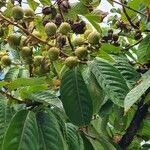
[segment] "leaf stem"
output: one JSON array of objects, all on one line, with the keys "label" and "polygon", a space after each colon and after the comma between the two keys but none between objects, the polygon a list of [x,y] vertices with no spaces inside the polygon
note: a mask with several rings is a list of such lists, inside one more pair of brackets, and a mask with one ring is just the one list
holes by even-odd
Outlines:
[{"label": "leaf stem", "polygon": [[113,2],[122,6],[126,7],[126,8],[131,10],[145,17],[147,17],[147,15],[143,14],[143,13],[132,8],[122,3],[118,2],[114,0],[110,0]]}]

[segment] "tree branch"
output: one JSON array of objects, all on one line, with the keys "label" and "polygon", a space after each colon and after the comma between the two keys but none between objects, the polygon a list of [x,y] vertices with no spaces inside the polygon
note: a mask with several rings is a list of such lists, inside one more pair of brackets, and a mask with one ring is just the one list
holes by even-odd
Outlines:
[{"label": "tree branch", "polygon": [[[135,25],[134,24],[131,20],[131,19],[127,12],[125,8],[126,7],[122,5],[123,9],[123,11],[128,21],[133,28],[137,29],[139,28]],[[121,0],[122,4],[124,2]]]},{"label": "tree branch", "polygon": [[126,131],[126,132],[123,136],[119,143],[120,147],[124,149],[125,149],[129,146],[137,132],[142,122],[146,116],[148,112],[149,105],[147,104],[143,104],[143,101],[139,102],[137,110],[129,126]]},{"label": "tree branch", "polygon": [[[6,18],[6,17],[1,14],[3,13],[0,13],[0,18],[1,18],[6,21],[10,24],[16,26],[17,27],[25,33],[25,34],[30,36],[37,40],[38,42],[49,46],[49,47],[53,47],[54,46],[48,43],[48,42],[41,39],[34,35],[30,32],[17,23],[16,23],[12,21],[8,18]],[[65,53],[61,51],[61,54],[63,54],[63,56],[68,57],[68,54]]]},{"label": "tree branch", "polygon": [[127,47],[121,50],[124,51],[129,50],[130,49],[142,42],[143,39],[140,39],[139,41],[134,44]]},{"label": "tree branch", "polygon": [[147,17],[147,15],[143,14],[143,13],[132,8],[126,5],[121,3],[114,0],[110,0],[113,2],[120,5],[125,7],[126,8],[131,10],[145,17]]}]

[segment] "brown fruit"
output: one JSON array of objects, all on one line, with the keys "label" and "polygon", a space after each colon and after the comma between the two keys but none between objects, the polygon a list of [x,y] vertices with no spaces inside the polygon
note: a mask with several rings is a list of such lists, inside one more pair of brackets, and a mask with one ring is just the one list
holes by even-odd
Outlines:
[{"label": "brown fruit", "polygon": [[51,61],[54,61],[58,59],[60,52],[60,50],[56,47],[51,47],[48,52],[49,57]]},{"label": "brown fruit", "polygon": [[78,65],[78,59],[76,57],[72,56],[71,56],[67,58],[66,57],[65,64],[65,65],[69,67],[70,69],[73,68]]},{"label": "brown fruit", "polygon": [[6,55],[2,57],[1,60],[2,64],[6,66],[10,66],[11,64],[11,58],[10,60],[9,56]]},{"label": "brown fruit", "polygon": [[12,9],[12,14],[13,18],[17,21],[21,19],[23,19],[24,14],[23,9],[19,6],[14,6]]}]

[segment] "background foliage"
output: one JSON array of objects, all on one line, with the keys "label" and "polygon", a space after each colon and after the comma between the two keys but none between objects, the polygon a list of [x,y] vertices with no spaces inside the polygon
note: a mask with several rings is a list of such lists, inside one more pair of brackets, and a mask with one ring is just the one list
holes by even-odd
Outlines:
[{"label": "background foliage", "polygon": [[[112,6],[111,12],[103,12],[97,8],[101,4],[101,0],[81,0],[71,3],[67,0],[58,0],[54,1],[48,0],[29,0],[25,1],[19,0],[0,0],[0,7],[0,80],[0,149],[5,150],[62,150],[117,150],[124,149],[135,150],[146,150],[150,149],[149,141],[150,135],[149,109],[150,99],[150,16],[150,0],[107,0]],[[24,4],[28,5],[28,8],[23,8]],[[118,4],[119,8],[115,8],[116,4]]]}]

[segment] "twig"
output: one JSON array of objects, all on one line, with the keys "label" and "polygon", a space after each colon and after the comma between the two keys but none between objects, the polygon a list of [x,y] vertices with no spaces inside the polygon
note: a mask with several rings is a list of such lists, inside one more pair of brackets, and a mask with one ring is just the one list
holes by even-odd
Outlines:
[{"label": "twig", "polygon": [[[34,35],[30,32],[24,28],[20,25],[12,21],[8,18],[7,18],[0,13],[0,18],[1,18],[6,21],[10,24],[11,24],[17,27],[21,30],[26,34],[34,38],[40,43],[47,45],[50,47],[52,47],[54,46],[48,43],[48,42],[41,39]],[[68,57],[68,54],[65,53],[61,51],[61,53],[64,55],[62,56]]]},{"label": "twig", "polygon": [[[64,23],[65,20],[64,15],[60,7],[58,0],[56,0],[59,12]],[[68,41],[70,46],[72,50],[73,52],[74,50],[74,48],[71,42],[70,36],[67,36]]]},{"label": "twig", "polygon": [[0,93],[5,96],[9,99],[12,99],[20,104],[26,103],[25,102],[12,96],[12,95],[5,92],[1,90],[0,89]]},{"label": "twig", "polygon": [[[122,5],[123,9],[123,11],[128,21],[133,28],[137,29],[139,28],[135,25],[133,23],[131,20],[131,19],[127,12],[125,8],[126,7]],[[122,3],[122,0],[121,1]]]},{"label": "twig", "polygon": [[143,39],[140,39],[139,41],[132,45],[127,47],[127,48],[122,49],[122,51],[125,51],[130,49],[142,42]]},{"label": "twig", "polygon": [[119,144],[122,149],[126,149],[129,146],[137,132],[140,126],[142,121],[143,121],[146,116],[148,112],[149,105],[148,104],[144,104],[143,106],[143,102],[139,102],[137,110],[128,128],[127,128],[126,132],[123,136],[119,143]]},{"label": "twig", "polygon": [[73,52],[74,50],[74,48],[71,42],[70,36],[68,34],[67,38],[70,46],[72,50]]},{"label": "twig", "polygon": [[113,2],[122,6],[126,7],[126,8],[131,10],[143,16],[148,17],[146,15],[141,12],[134,9],[126,5],[121,3],[114,0],[110,0]]}]

